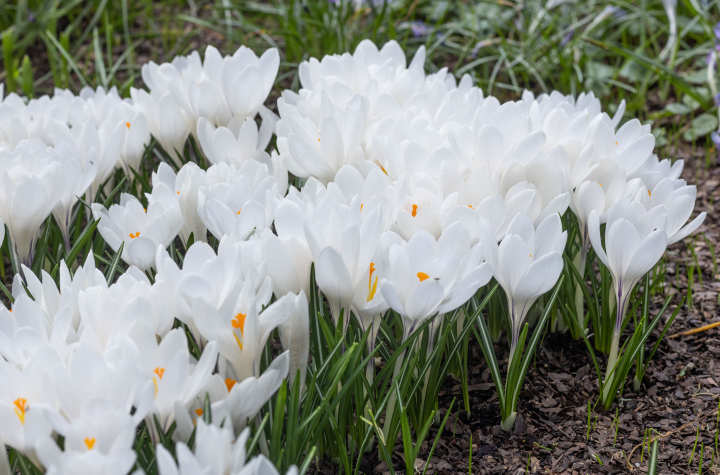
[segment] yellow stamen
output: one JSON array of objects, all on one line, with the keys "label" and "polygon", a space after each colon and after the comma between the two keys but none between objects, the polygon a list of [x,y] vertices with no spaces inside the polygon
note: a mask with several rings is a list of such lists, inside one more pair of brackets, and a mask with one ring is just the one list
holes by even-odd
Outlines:
[{"label": "yellow stamen", "polygon": [[204,412],[202,408],[199,408],[194,411],[200,418],[204,413]]},{"label": "yellow stamen", "polygon": [[362,203],[361,206],[360,210],[361,208],[361,212],[362,210],[364,205]]},{"label": "yellow stamen", "polygon": [[649,197],[651,197],[651,194],[650,190],[647,190]]},{"label": "yellow stamen", "polygon": [[379,161],[380,160],[376,160],[376,161],[378,165],[385,174],[388,175],[386,170]]},{"label": "yellow stamen", "polygon": [[179,195],[180,193],[180,191],[175,192]]},{"label": "yellow stamen", "polygon": [[134,239],[140,236],[141,233],[140,232],[136,232],[134,233],[130,233],[129,236],[132,239]]},{"label": "yellow stamen", "polygon": [[155,397],[157,397],[158,389],[158,383],[156,378],[154,377],[151,379],[153,380],[154,388],[154,393]]},{"label": "yellow stamen", "polygon": [[236,214],[237,215],[239,215],[241,211],[242,208],[240,208]]},{"label": "yellow stamen", "polygon": [[412,207],[412,216],[415,217],[416,217],[418,206],[419,205],[413,204]]},{"label": "yellow stamen", "polygon": [[161,380],[164,374],[164,368],[156,367],[153,372],[158,375],[158,376]]},{"label": "yellow stamen", "polygon": [[242,343],[239,338],[234,332],[233,335],[234,336],[239,347],[241,351],[243,351],[243,347]]},{"label": "yellow stamen", "polygon": [[225,382],[228,392],[230,392],[232,388],[233,388],[237,381],[231,378],[227,378],[226,377]]},{"label": "yellow stamen", "polygon": [[130,122],[126,122],[126,124],[125,124],[127,129],[129,129],[131,127],[131,123]]},{"label": "yellow stamen", "polygon": [[378,276],[376,276],[373,284],[372,278],[374,273],[376,269],[374,263],[371,262],[369,268],[369,278],[368,289],[367,302],[370,302],[374,297],[377,291]]},{"label": "yellow stamen", "polygon": [[615,143],[616,147],[618,144],[617,140]]},{"label": "yellow stamen", "polygon": [[24,398],[18,398],[13,403],[15,407],[14,411],[22,424],[24,425],[24,421],[25,415],[27,408],[27,400]]},{"label": "yellow stamen", "polygon": [[87,445],[88,450],[92,450],[95,444],[96,440],[95,438],[85,438],[84,440],[86,447]]},{"label": "yellow stamen", "polygon": [[417,276],[421,282],[429,278],[429,275],[425,273],[421,272],[419,272],[418,271]]},{"label": "yellow stamen", "polygon": [[231,324],[233,328],[242,330],[240,331],[244,333],[244,324],[246,316],[246,314],[241,313],[237,313],[233,318]]}]

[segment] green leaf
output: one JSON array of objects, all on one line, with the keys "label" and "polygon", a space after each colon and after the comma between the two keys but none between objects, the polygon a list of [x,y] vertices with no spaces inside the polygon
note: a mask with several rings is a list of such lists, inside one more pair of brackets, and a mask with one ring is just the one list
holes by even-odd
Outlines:
[{"label": "green leaf", "polygon": [[[81,250],[92,237],[95,230],[98,225],[100,220],[93,220],[87,224],[80,236],[71,249],[65,260],[67,267],[71,269]],[[55,279],[58,269],[58,264],[53,269],[51,276]]]},{"label": "green leaf", "polygon": [[706,111],[712,105],[696,91],[684,78],[664,64],[651,58],[627,49],[622,48],[614,44],[606,43],[587,37],[582,37],[582,40],[601,48],[637,62],[642,65],[668,80],[672,84],[680,91],[690,96],[701,104]]},{"label": "green leaf", "polygon": [[675,102],[676,103],[669,103],[665,106],[665,110],[669,112],[674,115],[683,115],[692,112],[691,108],[684,104]]},{"label": "green leaf", "polygon": [[691,123],[691,127],[683,133],[683,139],[690,142],[708,134],[718,128],[718,119],[716,115],[708,113],[704,113],[693,119]]},{"label": "green leaf", "polygon": [[106,273],[106,280],[108,285],[112,284],[116,272],[121,258],[124,247],[124,240],[120,246],[113,259]]}]

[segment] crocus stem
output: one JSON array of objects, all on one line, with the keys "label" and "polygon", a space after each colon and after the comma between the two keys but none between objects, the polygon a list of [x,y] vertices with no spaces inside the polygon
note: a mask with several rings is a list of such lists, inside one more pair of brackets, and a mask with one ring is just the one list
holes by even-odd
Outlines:
[{"label": "crocus stem", "polygon": [[[584,278],[585,269],[586,265],[588,248],[588,238],[587,225],[583,232],[580,245],[580,250],[574,259],[573,263],[577,269],[580,276]],[[585,330],[586,325],[584,309],[584,296],[582,290],[583,282],[577,282],[575,292],[575,304],[577,321],[581,330]]]},{"label": "crocus stem", "polygon": [[[387,440],[394,411],[396,400],[396,389],[391,385],[389,389],[390,393],[386,407],[386,413],[383,428],[383,433],[384,439],[388,442]],[[404,358],[405,353],[404,351],[399,356],[396,361],[393,375],[392,382],[396,381],[399,375]]]},{"label": "crocus stem", "polygon": [[[608,401],[611,395],[610,388],[616,375],[613,370],[618,361],[619,343],[622,330],[622,324],[629,301],[623,292],[623,286],[620,282],[617,293],[617,307],[616,320],[608,360],[603,392],[603,402]],[[632,288],[632,284],[628,289],[627,294]]]},{"label": "crocus stem", "polygon": [[615,366],[618,360],[620,333],[619,329],[616,329],[613,335],[606,373],[603,392],[603,401],[607,401],[610,395],[610,388],[614,379],[615,374],[611,372]]}]

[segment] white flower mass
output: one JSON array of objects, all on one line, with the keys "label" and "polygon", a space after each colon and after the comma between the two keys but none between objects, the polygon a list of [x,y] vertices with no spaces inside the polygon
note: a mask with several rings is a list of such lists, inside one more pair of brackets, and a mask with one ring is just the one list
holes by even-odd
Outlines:
[{"label": "white flower mass", "polygon": [[[503,103],[474,86],[467,75],[458,81],[445,68],[431,75],[424,72],[425,50],[421,47],[409,64],[400,45],[392,41],[380,48],[366,39],[351,53],[307,60],[299,65],[300,90],[283,92],[277,102],[278,117],[265,104],[277,76],[280,58],[276,48],[257,56],[245,46],[225,58],[214,47],[159,65],[151,62],[141,69],[147,90],[135,89],[123,100],[115,89],[83,89],[78,97],[65,89],[30,101],[11,93],[0,102],[0,245],[6,235],[22,271],[12,285],[13,305],[0,311],[0,443],[19,451],[48,473],[128,473],[135,464],[134,438],[137,426],[145,421],[157,450],[159,474],[261,474],[278,472],[262,454],[246,462],[247,428],[286,378],[305,384],[311,330],[308,321],[311,270],[337,324],[347,328],[353,316],[374,342],[381,321],[392,310],[402,318],[405,339],[425,321],[457,310],[494,277],[507,295],[513,349],[532,303],[555,286],[563,268],[563,254],[568,236],[560,217],[574,214],[582,232],[578,238],[583,260],[591,248],[611,273],[619,305],[627,307],[631,288],[659,261],[668,245],[687,237],[703,223],[704,212],[691,221],[697,189],[679,178],[683,161],[658,160],[650,127],[634,119],[623,123],[624,102],[611,118],[592,93],[573,96],[524,92],[518,100]],[[95,219],[101,240],[126,264],[108,285],[90,252],[82,267],[61,261],[59,287],[45,270],[39,280],[30,269],[47,219],[55,219],[69,251],[75,238],[68,229],[80,216]],[[122,194],[106,208],[102,203],[124,172],[129,180],[146,164],[152,163],[152,193]],[[262,369],[263,351],[277,329],[284,349]],[[162,433],[173,425],[179,466],[162,444]],[[203,160],[187,162],[185,151],[190,136]],[[201,416],[208,400],[214,416],[209,424]],[[149,154],[151,143],[161,146],[165,153]],[[194,433],[194,451],[186,444]],[[64,437],[62,450],[54,440]]]}]

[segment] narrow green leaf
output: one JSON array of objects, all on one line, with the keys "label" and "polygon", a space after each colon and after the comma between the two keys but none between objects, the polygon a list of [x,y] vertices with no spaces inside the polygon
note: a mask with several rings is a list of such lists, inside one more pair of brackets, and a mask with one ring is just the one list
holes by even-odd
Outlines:
[{"label": "narrow green leaf", "polygon": [[117,252],[116,252],[106,273],[106,280],[109,286],[112,283],[120,261],[124,247],[124,240],[120,246]]}]

